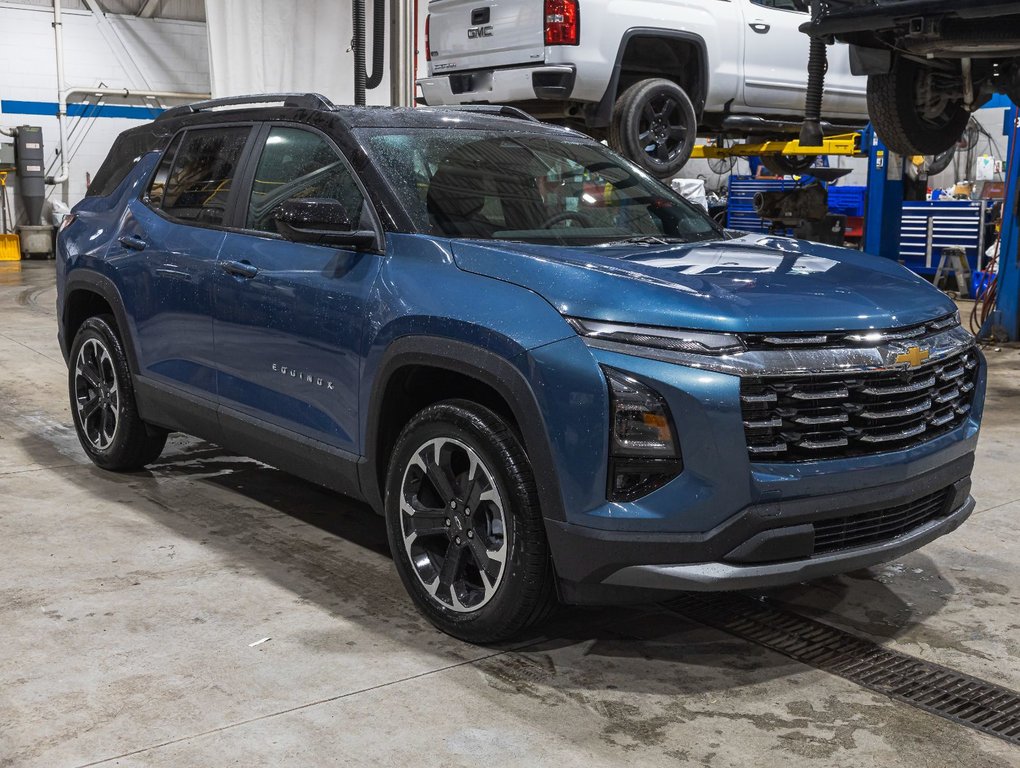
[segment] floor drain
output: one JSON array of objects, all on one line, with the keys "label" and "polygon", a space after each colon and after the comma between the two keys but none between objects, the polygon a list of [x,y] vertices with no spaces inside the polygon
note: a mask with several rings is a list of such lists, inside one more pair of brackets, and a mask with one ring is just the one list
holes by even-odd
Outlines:
[{"label": "floor drain", "polygon": [[857,636],[796,614],[771,608],[761,601],[738,595],[689,595],[668,602],[664,606],[684,616],[769,648],[800,662],[837,675],[857,684],[933,714],[997,737],[1015,745],[1020,745],[1020,694],[974,677],[885,648]]}]

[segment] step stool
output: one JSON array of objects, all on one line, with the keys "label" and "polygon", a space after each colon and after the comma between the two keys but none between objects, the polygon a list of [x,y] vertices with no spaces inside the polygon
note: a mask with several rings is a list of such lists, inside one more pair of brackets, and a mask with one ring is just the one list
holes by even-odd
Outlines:
[{"label": "step stool", "polygon": [[971,289],[971,272],[965,249],[957,246],[951,246],[943,249],[934,277],[933,283],[937,289],[946,270],[953,272],[957,284],[959,297],[969,297]]}]

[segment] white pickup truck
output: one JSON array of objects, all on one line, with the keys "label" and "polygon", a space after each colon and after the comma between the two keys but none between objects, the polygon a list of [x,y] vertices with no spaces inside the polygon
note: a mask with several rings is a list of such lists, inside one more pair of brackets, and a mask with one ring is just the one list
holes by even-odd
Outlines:
[{"label": "white pickup truck", "polygon": [[[601,138],[652,173],[665,179],[676,174],[688,159],[698,133],[734,137],[770,137],[798,131],[804,111],[809,38],[797,28],[810,20],[805,0],[429,0],[426,27],[427,76],[417,81],[427,105],[487,103],[513,104],[545,120],[567,124]],[[854,128],[867,122],[866,79],[851,75],[847,45],[830,47],[825,89],[825,121]],[[790,162],[776,170],[796,170]]]}]

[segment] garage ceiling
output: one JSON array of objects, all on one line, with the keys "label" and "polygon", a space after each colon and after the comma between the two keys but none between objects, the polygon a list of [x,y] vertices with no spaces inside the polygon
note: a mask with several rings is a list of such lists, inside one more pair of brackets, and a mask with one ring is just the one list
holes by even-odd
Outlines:
[{"label": "garage ceiling", "polygon": [[[90,10],[90,3],[108,13],[135,16],[146,18],[162,18],[195,21],[205,21],[204,0],[97,0],[62,0],[61,5],[64,10]],[[52,0],[20,0],[23,4],[44,7],[52,7]]]}]

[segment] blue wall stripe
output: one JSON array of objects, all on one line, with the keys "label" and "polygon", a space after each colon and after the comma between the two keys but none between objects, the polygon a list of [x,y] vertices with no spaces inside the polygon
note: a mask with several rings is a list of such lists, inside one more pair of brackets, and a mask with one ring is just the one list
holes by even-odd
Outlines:
[{"label": "blue wall stripe", "polygon": [[[80,103],[68,103],[67,108],[67,116],[72,117],[86,117],[123,118],[147,120],[153,119],[161,113],[163,109],[152,107],[120,105],[99,105]],[[0,100],[0,112],[7,114],[15,114],[56,116],[58,106],[56,102]]]}]

